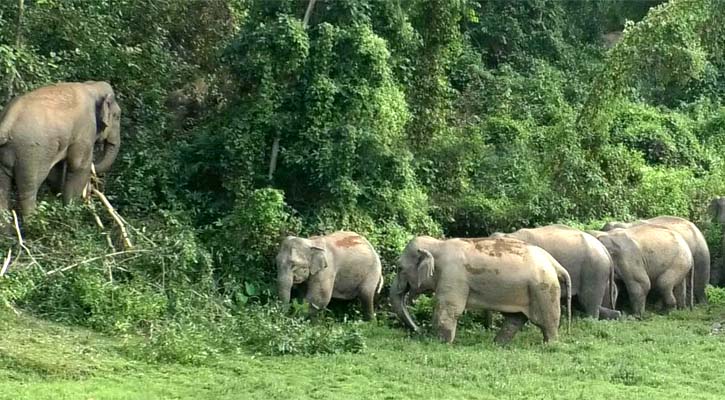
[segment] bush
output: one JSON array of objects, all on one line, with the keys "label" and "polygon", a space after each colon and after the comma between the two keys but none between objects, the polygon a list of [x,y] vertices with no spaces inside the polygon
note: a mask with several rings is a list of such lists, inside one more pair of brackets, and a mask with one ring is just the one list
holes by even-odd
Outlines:
[{"label": "bush", "polygon": [[719,288],[708,286],[706,289],[708,300],[710,304],[719,305],[725,305],[725,288]]},{"label": "bush", "polygon": [[364,337],[354,323],[341,324],[330,321],[322,321],[318,323],[313,323],[307,320],[285,316],[273,307],[249,307],[238,318],[238,325],[241,339],[252,351],[267,355],[327,354],[348,352],[353,353],[364,351],[365,347]]},{"label": "bush", "polygon": [[324,320],[316,323],[300,318],[286,316],[273,306],[261,306],[251,305],[242,309],[239,315],[233,316],[226,314],[212,320],[201,318],[188,318],[165,320],[156,322],[143,341],[126,341],[126,351],[137,359],[162,363],[199,364],[213,360],[218,354],[241,351],[246,351],[267,356],[357,353],[365,351],[365,339],[358,327],[353,323],[342,324],[331,320]]}]

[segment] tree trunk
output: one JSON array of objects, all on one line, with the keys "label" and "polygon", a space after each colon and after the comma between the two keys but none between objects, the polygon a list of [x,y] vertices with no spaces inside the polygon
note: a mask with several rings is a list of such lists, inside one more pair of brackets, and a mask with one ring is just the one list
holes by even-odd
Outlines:
[{"label": "tree trunk", "polygon": [[[18,0],[18,13],[16,22],[15,41],[15,45],[14,50],[17,51],[22,45],[23,39],[22,30],[22,26],[24,11],[24,0]],[[13,98],[14,93],[15,73],[10,73],[7,84],[7,99],[8,101]]]},{"label": "tree trunk", "polygon": [[308,6],[305,13],[303,20],[303,28],[306,29],[308,25],[309,21],[310,18],[316,2],[318,0],[309,0]]},{"label": "tree trunk", "polygon": [[[271,153],[270,161],[269,165],[268,176],[269,181],[272,181],[276,170],[278,156],[281,137],[278,133],[273,142]],[[309,0],[307,8],[303,18],[303,28],[307,29],[311,15],[317,0]]]}]

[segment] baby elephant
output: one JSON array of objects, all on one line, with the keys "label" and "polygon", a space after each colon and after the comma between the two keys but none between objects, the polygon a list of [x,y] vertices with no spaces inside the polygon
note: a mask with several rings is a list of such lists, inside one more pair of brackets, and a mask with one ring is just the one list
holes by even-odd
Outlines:
[{"label": "baby elephant", "polygon": [[406,298],[409,293],[414,296],[420,293],[434,291],[436,299],[433,324],[442,340],[449,343],[454,340],[458,317],[467,309],[485,309],[502,312],[505,320],[495,339],[498,344],[507,344],[528,319],[542,330],[545,342],[557,339],[560,316],[560,281],[565,281],[570,324],[571,318],[571,280],[567,271],[548,253],[539,247],[511,238],[485,238],[473,240],[450,239],[440,240],[422,235],[409,242],[399,260],[400,270],[391,288],[390,300],[394,310],[402,321],[413,330],[418,330],[406,307]]},{"label": "baby elephant", "polygon": [[380,259],[370,243],[363,237],[353,232],[339,231],[328,235],[303,238],[288,236],[282,242],[276,260],[278,275],[278,295],[286,308],[289,304],[292,285],[307,282],[306,300],[310,305],[310,313],[313,317],[318,310],[325,308],[332,297],[346,300],[360,298],[365,319],[370,321],[374,316],[373,302],[375,294],[381,291],[383,283]]}]

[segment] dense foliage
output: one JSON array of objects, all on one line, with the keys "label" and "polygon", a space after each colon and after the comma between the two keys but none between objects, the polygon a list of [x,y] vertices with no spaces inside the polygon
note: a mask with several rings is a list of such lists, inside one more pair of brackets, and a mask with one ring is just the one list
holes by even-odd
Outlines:
[{"label": "dense foliage", "polygon": [[[224,319],[252,303],[268,301],[274,281],[272,259],[281,235],[322,233],[349,228],[367,236],[383,256],[385,275],[394,273],[393,260],[412,234],[471,236],[560,221],[589,221],[674,214],[705,222],[707,200],[725,191],[725,157],[719,146],[725,143],[725,11],[716,0],[629,1],[485,0],[318,0],[305,27],[306,0],[130,1],[3,1],[0,5],[0,97],[3,105],[14,95],[54,81],[109,80],[118,93],[123,110],[121,155],[105,180],[104,190],[131,227],[137,251],[102,258],[112,250],[86,207],[63,209],[54,198],[23,228],[30,251],[22,253],[0,282],[0,297],[53,318],[107,330],[143,330],[151,333],[157,321],[176,319],[182,325],[201,313],[207,321]],[[21,250],[14,238],[5,236],[2,248]],[[624,30],[621,40],[610,49],[612,32]],[[47,271],[73,266],[48,278]]]}]

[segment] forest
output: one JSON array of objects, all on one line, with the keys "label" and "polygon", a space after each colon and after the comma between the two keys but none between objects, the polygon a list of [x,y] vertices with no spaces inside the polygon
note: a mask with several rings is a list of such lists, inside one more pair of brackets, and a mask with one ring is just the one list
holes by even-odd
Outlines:
[{"label": "forest", "polygon": [[[725,276],[720,277],[722,228],[707,210],[712,199],[725,194],[725,7],[721,0],[92,0],[9,0],[0,2],[0,113],[15,96],[55,82],[106,81],[112,85],[121,110],[121,148],[112,168],[93,182],[98,194],[66,206],[47,184],[32,217],[2,216],[11,227],[0,238],[0,398],[280,398],[405,398],[425,396],[479,398],[721,398],[724,389],[717,384],[725,343],[717,325],[725,322]],[[477,313],[466,313],[459,323],[460,337],[452,347],[437,343],[431,335],[409,334],[390,312],[387,297],[401,251],[413,236],[476,237],[557,223],[597,230],[607,221],[628,221],[662,215],[680,216],[694,222],[705,234],[712,257],[710,304],[664,316],[653,313],[644,321],[599,321],[576,318],[571,333],[561,333],[561,343],[542,347],[538,330],[528,327],[507,351],[495,348]],[[326,234],[340,229],[365,235],[380,255],[384,286],[376,301],[377,322],[363,323],[358,303],[334,302],[319,322],[304,318],[308,306],[298,298],[286,314],[277,305],[275,256],[284,237]],[[427,333],[434,300],[423,296],[411,308]],[[420,371],[420,387],[413,378],[404,368],[413,362]],[[643,347],[652,350],[640,358],[632,354]],[[148,393],[132,384],[138,376]],[[331,382],[314,383],[328,373]]]}]

